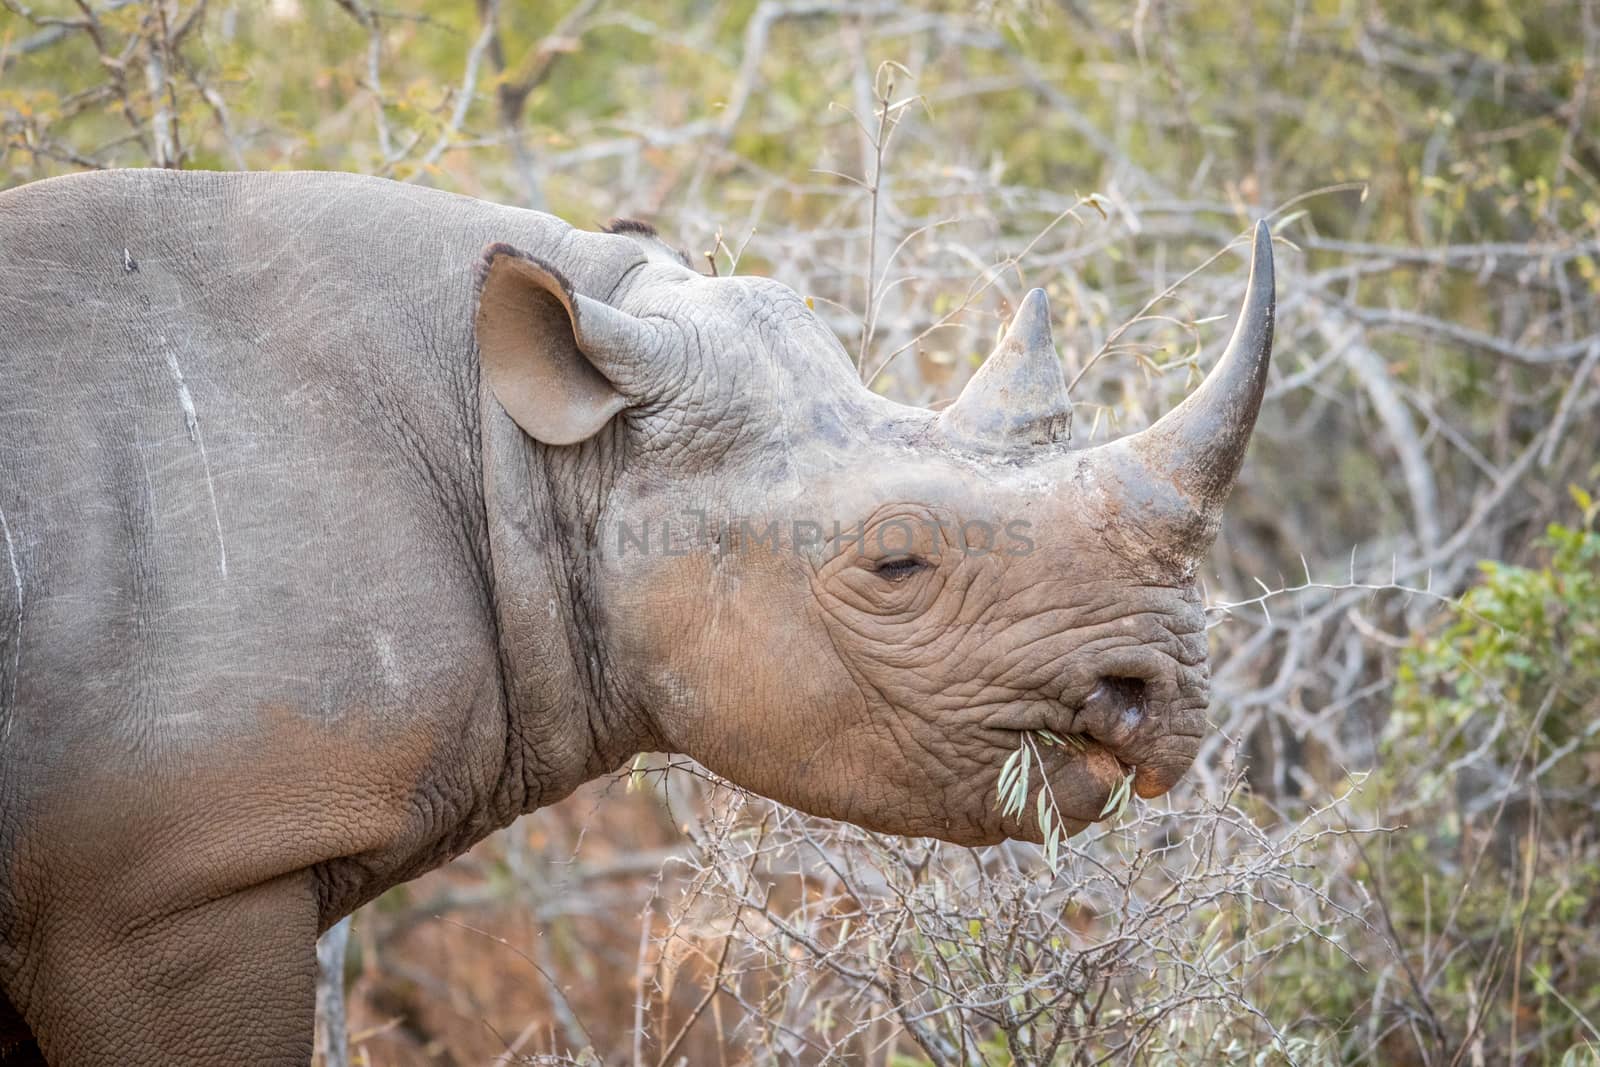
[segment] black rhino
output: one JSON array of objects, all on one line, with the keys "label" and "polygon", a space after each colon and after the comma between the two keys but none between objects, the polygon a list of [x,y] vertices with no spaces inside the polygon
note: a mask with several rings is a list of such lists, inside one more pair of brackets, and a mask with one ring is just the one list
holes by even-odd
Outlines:
[{"label": "black rhino", "polygon": [[998,349],[953,406],[938,413],[896,405],[864,388],[843,349],[794,292],[768,279],[701,276],[639,225],[585,233],[546,215],[354,175],[120,172],[54,178],[0,194],[0,1045],[63,1066],[306,1061],[311,1043],[315,937],[357,906],[646,749],[686,753],[739,784],[810,812],[886,831],[974,844],[1040,835],[1031,810],[1007,818],[994,802],[998,771],[1026,729],[1077,735],[1082,744],[1045,748],[1046,773],[1073,832],[1096,818],[1125,773],[1144,797],[1169,790],[1196,755],[1208,696],[1204,618],[1193,578],[1245,453],[1266,380],[1274,312],[1270,237],[1258,226],[1249,291],[1227,354],[1198,390],[1149,430],[1086,450],[1063,440],[1068,407],[1042,292],[1030,293]]}]

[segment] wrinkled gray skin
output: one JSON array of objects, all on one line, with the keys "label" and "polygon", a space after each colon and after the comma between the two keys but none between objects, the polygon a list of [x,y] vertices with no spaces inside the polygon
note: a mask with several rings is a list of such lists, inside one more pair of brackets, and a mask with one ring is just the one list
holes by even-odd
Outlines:
[{"label": "wrinkled gray skin", "polygon": [[1127,769],[1144,796],[1168,790],[1195,755],[1207,699],[1205,634],[1192,572],[1214,534],[1259,405],[1271,330],[1270,249],[1258,232],[1253,286],[1230,352],[1198,392],[1148,432],[1074,452],[1042,292],[1025,300],[1008,337],[955,406],[939,414],[897,406],[864,390],[842,348],[792,291],[762,278],[703,278],[645,232],[585,233],[538,214],[350,175],[123,172],[55,179],[0,194],[0,1041],[14,1059],[76,1065],[305,1062],[310,1050],[315,936],[358,905],[644,750],[683,751],[744,786],[810,811],[886,831],[979,843],[1039,833],[996,812],[995,777],[1025,728],[1079,734],[1084,744],[1042,749],[1054,795],[1074,830],[1094,819]]}]

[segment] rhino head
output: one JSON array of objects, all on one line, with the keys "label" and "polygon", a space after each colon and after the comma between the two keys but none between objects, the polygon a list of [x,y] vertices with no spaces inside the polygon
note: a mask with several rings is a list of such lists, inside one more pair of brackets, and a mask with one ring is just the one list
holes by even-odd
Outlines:
[{"label": "rhino head", "polygon": [[1243,460],[1265,386],[1275,311],[1270,235],[1257,226],[1248,292],[1226,353],[1198,390],[1147,430],[1093,448],[1071,447],[1070,407],[1042,290],[1029,292],[997,348],[953,405],[938,413],[896,404],[866,389],[841,345],[792,290],[765,278],[703,276],[644,234],[569,234],[556,256],[491,246],[481,271],[476,330],[485,384],[549,473],[570,483],[558,525],[594,646],[588,667],[607,722],[629,724],[627,744],[686,753],[733,782],[804,810],[882,831],[975,844],[1041,836],[1030,804],[1016,817],[996,805],[996,779],[1026,731],[1047,731],[1072,743],[1038,746],[1047,780],[1069,833],[1098,818],[1125,774],[1143,798],[1169,791],[1196,757],[1205,724],[1208,678],[1205,620],[1194,577]]}]

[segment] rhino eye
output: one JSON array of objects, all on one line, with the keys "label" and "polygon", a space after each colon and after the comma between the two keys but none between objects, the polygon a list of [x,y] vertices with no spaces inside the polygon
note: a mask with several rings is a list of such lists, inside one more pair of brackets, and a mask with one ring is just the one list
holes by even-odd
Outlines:
[{"label": "rhino eye", "polygon": [[883,560],[874,565],[873,572],[877,575],[890,581],[901,581],[928,567],[929,563],[920,557],[907,555]]}]

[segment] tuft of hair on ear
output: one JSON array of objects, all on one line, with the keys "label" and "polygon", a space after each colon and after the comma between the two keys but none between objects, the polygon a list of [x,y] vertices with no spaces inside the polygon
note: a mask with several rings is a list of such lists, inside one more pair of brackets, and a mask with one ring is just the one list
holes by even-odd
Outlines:
[{"label": "tuft of hair on ear", "polygon": [[515,246],[502,242],[493,242],[484,247],[477,263],[474,274],[474,293],[480,294],[492,268],[496,260],[503,256],[525,258],[524,254]]},{"label": "tuft of hair on ear", "polygon": [[637,219],[617,217],[613,219],[602,227],[603,232],[616,235],[630,236],[647,243],[673,257],[686,267],[694,270],[694,264],[685,252],[668,244],[651,224]]},{"label": "tuft of hair on ear", "polygon": [[502,257],[512,258],[532,263],[554,278],[570,299],[574,289],[565,273],[551,264],[520,248],[504,242],[493,242],[484,247],[475,270],[474,291],[480,297],[494,265]]},{"label": "tuft of hair on ear", "polygon": [[638,234],[651,238],[659,238],[658,231],[650,224],[641,220],[620,217],[613,219],[602,227],[605,232],[613,234]]},{"label": "tuft of hair on ear", "polygon": [[474,290],[476,300],[481,300],[483,292],[495,263],[502,258],[511,258],[534,264],[541,271],[551,277],[561,289],[569,307],[573,306],[575,290],[565,273],[557,267],[522,249],[504,242],[494,242],[487,245],[482,252],[475,271]]}]

